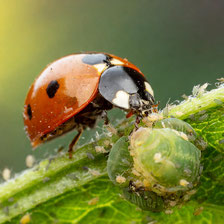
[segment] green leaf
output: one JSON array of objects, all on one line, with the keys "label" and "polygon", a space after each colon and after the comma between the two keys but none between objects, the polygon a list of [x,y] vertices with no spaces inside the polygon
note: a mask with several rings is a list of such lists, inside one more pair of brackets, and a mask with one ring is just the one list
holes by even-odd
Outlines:
[{"label": "green leaf", "polygon": [[[108,219],[112,223],[131,223],[132,220],[136,223],[141,223],[142,218],[142,214],[137,210],[135,206],[130,203],[128,203],[121,197],[121,193],[120,188],[115,187],[111,182],[108,182],[108,177],[101,177],[79,188],[75,188],[72,190],[64,194],[62,198],[61,196],[52,199],[45,203],[39,206],[31,212],[31,217],[32,223],[84,223],[82,224],[91,223],[107,223]],[[21,217],[18,217],[9,223],[18,223]],[[130,214],[125,212],[129,210]]]},{"label": "green leaf", "polygon": [[[127,136],[122,136],[113,146],[113,147],[110,152],[107,162],[107,172],[110,179],[113,183],[121,186],[128,186],[130,180],[129,178],[130,176],[133,163],[133,159],[130,155],[128,148],[129,144],[129,140]],[[118,183],[116,179],[118,176],[122,176],[124,178],[124,182],[122,183]]]},{"label": "green leaf", "polygon": [[[224,144],[221,142],[224,138],[224,107],[220,106],[206,110],[208,111],[202,113],[204,114],[199,113],[195,114],[194,119],[190,121],[190,119],[186,120],[191,123],[191,124],[198,134],[203,137],[203,139],[207,142],[209,146],[206,150],[202,152],[202,160],[201,162],[203,166],[203,174],[201,178],[201,184],[198,190],[198,192],[195,196],[195,198],[199,203],[204,201],[207,203],[215,204],[220,206],[224,206],[224,193],[223,189],[224,179],[224,162],[223,158],[224,152]],[[200,117],[206,115],[206,119],[200,119]]]},{"label": "green leaf", "polygon": [[[106,151],[124,134],[128,135],[133,123],[129,120],[122,123],[118,132],[111,137],[102,137],[99,141],[83,146],[75,152],[72,161],[65,155],[42,161],[39,165],[31,169],[26,170],[15,178],[5,183],[0,186],[0,223],[19,223],[22,217],[27,214],[31,218],[30,223],[149,223],[155,220],[159,223],[222,223],[224,216],[223,212],[224,208],[223,202],[224,200],[223,188],[224,180],[223,174],[224,174],[223,154],[224,148],[224,114],[222,102],[224,102],[224,86],[206,93],[199,97],[191,98],[170,110],[168,115],[173,115],[178,118],[184,119],[189,122],[199,135],[204,138],[208,145],[208,148],[202,152],[202,160],[203,170],[200,183],[197,192],[190,201],[185,204],[182,208],[174,208],[172,214],[158,213],[143,211],[136,206],[123,199],[121,189],[113,184],[107,176],[106,167],[107,158],[107,153],[97,153],[94,146],[100,146],[104,147]],[[171,213],[170,210],[165,213]]]}]

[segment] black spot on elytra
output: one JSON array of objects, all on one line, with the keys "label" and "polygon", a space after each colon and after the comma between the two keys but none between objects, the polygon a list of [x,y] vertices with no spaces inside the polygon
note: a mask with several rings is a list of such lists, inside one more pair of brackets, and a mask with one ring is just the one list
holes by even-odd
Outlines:
[{"label": "black spot on elytra", "polygon": [[88,54],[82,58],[82,62],[86,64],[93,65],[97,64],[106,63],[107,65],[111,65],[110,64],[111,57],[109,55],[103,54],[96,54],[92,53],[94,54]]},{"label": "black spot on elytra", "polygon": [[59,82],[58,84],[57,80],[54,80],[49,83],[47,88],[46,91],[49,98],[53,98],[55,95],[59,87]]},{"label": "black spot on elytra", "polygon": [[27,113],[30,121],[32,118],[32,110],[30,104],[28,104],[27,109]]}]

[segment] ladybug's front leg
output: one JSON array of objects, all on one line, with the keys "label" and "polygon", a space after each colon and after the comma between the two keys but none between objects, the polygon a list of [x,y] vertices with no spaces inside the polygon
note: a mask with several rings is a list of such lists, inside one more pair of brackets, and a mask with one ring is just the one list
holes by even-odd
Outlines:
[{"label": "ladybug's front leg", "polygon": [[141,118],[138,114],[136,117],[136,119],[134,124],[135,126],[135,131],[138,130],[139,126],[138,126],[142,118],[142,116]]},{"label": "ladybug's front leg", "polygon": [[81,136],[83,132],[83,127],[80,127],[78,130],[78,134],[74,137],[72,141],[69,145],[69,150],[68,151],[70,160],[71,158],[72,160],[73,149],[76,144]]},{"label": "ladybug's front leg", "polygon": [[138,130],[139,128],[139,126],[138,126],[142,118],[141,116],[137,115],[136,118],[134,125],[135,126],[133,130],[129,133],[129,135],[130,137],[133,133],[134,132]]}]

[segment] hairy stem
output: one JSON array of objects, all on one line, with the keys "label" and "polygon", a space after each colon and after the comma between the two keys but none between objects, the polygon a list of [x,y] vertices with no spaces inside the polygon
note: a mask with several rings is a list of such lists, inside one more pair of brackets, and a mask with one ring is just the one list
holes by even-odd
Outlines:
[{"label": "hairy stem", "polygon": [[[85,145],[77,150],[73,155],[73,159],[69,159],[67,154],[44,160],[31,169],[26,170],[12,179],[0,185],[0,203],[1,207],[0,212],[0,223],[7,221],[20,214],[23,214],[29,210],[55,197],[63,194],[72,189],[77,188],[89,182],[102,176],[107,175],[106,170],[106,166],[107,158],[106,154],[96,152],[95,146],[100,146],[107,150],[109,150],[112,144],[123,135],[128,135],[133,127],[133,120],[127,120],[118,126],[118,133],[114,133],[111,137],[101,137],[98,141]],[[168,113],[169,117],[172,115],[181,119],[185,119],[190,115],[209,108],[215,107],[220,103],[224,102],[224,86],[206,93],[199,97],[191,98],[172,108]]]}]

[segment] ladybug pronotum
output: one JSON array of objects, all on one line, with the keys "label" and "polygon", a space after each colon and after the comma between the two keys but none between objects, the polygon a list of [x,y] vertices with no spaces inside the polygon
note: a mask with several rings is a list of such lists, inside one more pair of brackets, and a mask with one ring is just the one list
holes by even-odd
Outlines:
[{"label": "ladybug pronotum", "polygon": [[66,56],[55,61],[46,67],[37,78],[30,88],[25,101],[24,112],[24,121],[25,129],[33,147],[35,147],[44,142],[50,140],[67,132],[73,129],[77,129],[78,133],[69,145],[70,158],[71,156],[73,147],[78,140],[84,129],[88,127],[93,128],[98,117],[102,115],[107,123],[106,111],[114,107],[118,107],[132,114],[136,114],[138,118],[146,116],[153,111],[154,106],[154,96],[152,88],[142,73],[136,66],[124,59],[110,54],[90,52],[86,53],[76,54]]}]

